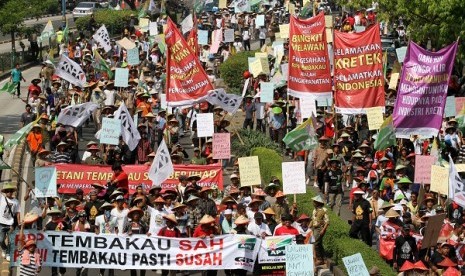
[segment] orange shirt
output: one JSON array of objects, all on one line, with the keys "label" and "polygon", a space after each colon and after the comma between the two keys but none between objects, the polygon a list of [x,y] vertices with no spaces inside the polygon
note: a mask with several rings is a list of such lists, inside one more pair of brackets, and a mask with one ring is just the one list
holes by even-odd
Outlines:
[{"label": "orange shirt", "polygon": [[35,133],[32,131],[28,134],[27,139],[27,141],[31,152],[35,154],[39,152],[40,149],[42,149],[43,138],[41,133]]},{"label": "orange shirt", "polygon": [[142,102],[138,104],[137,108],[141,109],[142,111],[142,116],[144,116],[150,112],[152,111],[150,103]]}]

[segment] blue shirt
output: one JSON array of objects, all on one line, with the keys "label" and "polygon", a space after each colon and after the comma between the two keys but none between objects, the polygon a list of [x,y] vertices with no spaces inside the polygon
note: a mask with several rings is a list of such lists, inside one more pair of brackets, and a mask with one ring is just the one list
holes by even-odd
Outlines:
[{"label": "blue shirt", "polygon": [[21,71],[15,68],[14,68],[11,73],[13,83],[18,83],[20,82],[22,78],[22,74]]}]

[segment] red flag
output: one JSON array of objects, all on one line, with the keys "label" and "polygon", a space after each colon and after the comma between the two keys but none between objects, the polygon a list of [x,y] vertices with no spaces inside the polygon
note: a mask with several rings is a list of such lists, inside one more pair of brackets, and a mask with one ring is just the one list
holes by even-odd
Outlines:
[{"label": "red flag", "polygon": [[300,19],[291,15],[289,31],[289,57],[288,86],[290,95],[298,97],[310,97],[323,100],[332,98],[332,85],[326,37],[325,22],[325,17],[323,11],[316,16],[308,19]]},{"label": "red flag", "polygon": [[166,92],[168,105],[173,106],[191,105],[204,99],[209,91],[214,89],[199,61],[174,23],[168,17],[166,29],[164,33],[167,47],[167,90]]},{"label": "red flag", "polygon": [[385,106],[382,48],[380,38],[379,25],[377,24],[360,33],[345,33],[334,30],[334,73],[335,89],[336,111],[342,113],[351,114],[366,113],[365,109],[372,107]]},{"label": "red flag", "polygon": [[187,38],[187,43],[192,50],[196,57],[197,56],[199,55],[199,50],[197,33],[197,29],[195,26],[190,32]]}]

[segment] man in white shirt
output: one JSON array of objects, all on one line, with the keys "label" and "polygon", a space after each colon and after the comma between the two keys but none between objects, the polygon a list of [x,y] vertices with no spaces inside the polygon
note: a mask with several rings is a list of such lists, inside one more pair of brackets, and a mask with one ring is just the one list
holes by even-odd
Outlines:
[{"label": "man in white shirt", "polygon": [[122,195],[118,195],[120,196],[116,197],[117,206],[111,210],[111,216],[115,217],[117,222],[117,229],[118,233],[123,233],[123,230],[127,221],[127,215],[129,211],[127,208],[124,208],[124,199]]},{"label": "man in white shirt", "polygon": [[12,183],[5,183],[1,191],[0,198],[0,244],[2,251],[3,258],[7,258],[9,261],[9,247],[6,246],[5,241],[8,237],[8,232],[16,227],[14,224],[15,216],[18,222],[20,221],[20,205],[18,200],[13,196],[17,189],[16,185]]},{"label": "man in white shirt", "polygon": [[264,216],[262,213],[258,212],[254,214],[254,221],[249,223],[248,227],[248,231],[253,235],[257,237],[260,237],[264,239],[267,236],[271,236],[272,234],[267,224],[263,223],[263,220]]},{"label": "man in white shirt", "polygon": [[116,232],[116,228],[118,223],[116,217],[112,216],[111,212],[112,214],[113,205],[107,202],[105,202],[99,209],[103,214],[96,217],[95,220],[95,233],[98,234],[113,234]]},{"label": "man in white shirt", "polygon": [[147,211],[149,212],[150,216],[150,221],[149,230],[148,234],[153,235],[157,235],[162,228],[166,226],[163,216],[169,214],[163,209],[165,201],[161,196],[154,200],[155,208],[151,207],[152,206],[147,206]]}]

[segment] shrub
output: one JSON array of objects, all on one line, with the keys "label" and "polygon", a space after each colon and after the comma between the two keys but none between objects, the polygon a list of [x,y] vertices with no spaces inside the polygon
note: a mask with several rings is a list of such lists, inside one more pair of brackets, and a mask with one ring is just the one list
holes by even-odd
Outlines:
[{"label": "shrub", "polygon": [[281,166],[275,166],[275,164],[280,164],[283,160],[282,156],[275,151],[274,150],[262,147],[252,149],[250,156],[258,156],[259,160],[261,179],[262,177],[262,182],[266,185],[268,184],[272,176],[275,176],[282,180],[282,173]]},{"label": "shrub", "polygon": [[250,156],[252,149],[259,147],[267,148],[277,152],[281,152],[280,151],[279,145],[272,141],[266,135],[261,132],[253,130],[245,129],[239,129],[238,133],[244,143],[243,145],[237,136],[237,135],[233,136],[231,148],[234,155],[238,157]]},{"label": "shrub", "polygon": [[[341,258],[359,253],[360,253],[369,271],[370,267],[377,266],[383,272],[383,276],[393,276],[397,275],[387,263],[379,256],[379,252],[367,246],[363,241],[350,238],[348,235],[350,228],[347,222],[343,220],[333,212],[329,210],[329,215],[330,225],[324,237],[324,247],[326,252],[339,267],[345,271],[345,268]],[[316,196],[316,192],[308,187],[306,194],[297,195],[298,208],[301,213],[312,214],[313,208],[312,197]],[[289,201],[294,200],[289,196]]]},{"label": "shrub", "polygon": [[[116,34],[121,34],[123,31],[127,21],[129,20],[131,13],[135,13],[130,10],[114,10],[106,9],[104,10],[99,10],[94,13],[94,18],[96,22],[97,26],[104,24],[109,32],[109,35]],[[90,16],[87,16],[76,19],[76,26],[78,30],[86,30],[88,26],[88,23],[90,19]]]},{"label": "shrub", "polygon": [[230,90],[230,92],[239,94],[242,92],[243,82],[243,72],[248,70],[248,57],[254,57],[256,52],[248,51],[240,52],[231,56],[223,63],[219,66],[220,72],[220,76],[224,81]]}]

